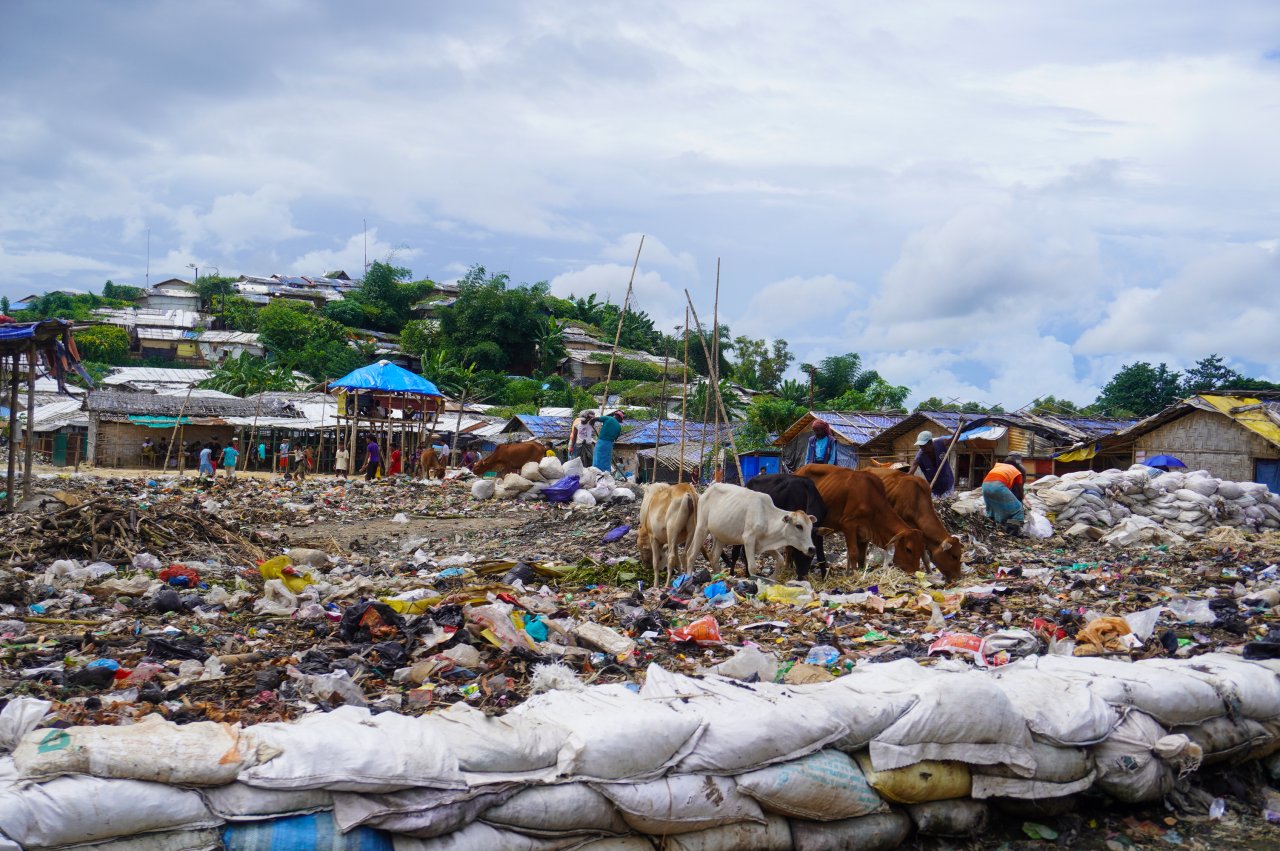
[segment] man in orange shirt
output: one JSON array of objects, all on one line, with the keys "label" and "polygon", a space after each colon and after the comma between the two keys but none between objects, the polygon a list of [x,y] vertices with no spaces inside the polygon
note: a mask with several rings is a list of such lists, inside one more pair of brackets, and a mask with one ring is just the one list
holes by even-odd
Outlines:
[{"label": "man in orange shirt", "polygon": [[1023,487],[1025,472],[1020,463],[1022,457],[1015,452],[1006,457],[1004,462],[995,464],[983,480],[982,489],[987,516],[1001,524],[1021,524],[1025,522],[1025,514],[1022,502],[1024,496]]}]

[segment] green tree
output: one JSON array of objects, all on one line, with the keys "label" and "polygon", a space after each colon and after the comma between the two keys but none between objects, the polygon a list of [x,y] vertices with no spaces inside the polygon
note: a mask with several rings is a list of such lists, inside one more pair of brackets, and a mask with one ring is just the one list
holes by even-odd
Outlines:
[{"label": "green tree", "polygon": [[256,305],[239,295],[232,295],[226,299],[225,307],[222,316],[226,329],[251,333],[258,331],[258,315],[259,311]]},{"label": "green tree", "polygon": [[1154,366],[1144,361],[1123,366],[1104,387],[1094,406],[1108,416],[1149,416],[1177,402],[1182,394],[1182,377],[1180,372],[1170,369],[1164,362]]},{"label": "green tree", "polygon": [[738,336],[733,341],[734,361],[731,374],[736,382],[752,389],[772,391],[777,390],[787,369],[794,359],[785,340],[776,339],[770,344],[767,340]]},{"label": "green tree", "polygon": [[915,406],[915,411],[944,411],[974,413],[1004,413],[1003,408],[998,405],[989,407],[976,402],[945,401],[939,397],[933,396],[922,401]]},{"label": "green tree", "polygon": [[349,333],[345,327],[316,313],[308,306],[286,300],[274,300],[258,314],[260,339],[264,347],[277,359],[319,380],[337,378],[368,363],[369,359],[348,344]]},{"label": "green tree", "polygon": [[93,361],[113,365],[123,365],[129,358],[130,336],[124,328],[110,325],[100,325],[81,329],[75,332],[74,339],[82,360]]},{"label": "green tree", "polygon": [[861,388],[851,388],[839,396],[824,402],[824,407],[836,411],[877,411],[904,410],[905,401],[910,394],[910,389],[905,386],[890,384],[878,376],[869,381],[860,381]]},{"label": "green tree", "polygon": [[439,347],[439,338],[437,325],[433,322],[425,320],[409,320],[400,331],[400,346],[404,352],[422,357],[429,352],[435,352]]},{"label": "green tree", "polygon": [[[708,411],[708,421],[715,421],[718,406],[715,391],[710,381],[699,380],[687,400],[689,420],[700,419],[704,408]],[[728,380],[721,380],[719,387],[728,420],[733,421],[742,420],[746,408],[746,403]]]},{"label": "green tree", "polygon": [[243,398],[260,392],[273,391],[291,391],[297,389],[297,382],[286,362],[267,362],[262,358],[250,356],[247,352],[241,352],[239,356],[227,358],[215,368],[212,375],[197,386],[231,394]]},{"label": "green tree", "polygon": [[454,304],[440,315],[439,339],[444,350],[457,362],[474,363],[477,368],[531,375],[538,363],[538,331],[546,314],[543,303],[548,287],[546,283],[512,287],[506,274],[489,275],[483,266],[476,265],[460,281],[460,293]]},{"label": "green tree", "polygon": [[753,398],[746,412],[747,422],[758,427],[767,433],[779,433],[784,431],[807,412],[806,407],[781,398],[769,395],[762,395]]},{"label": "green tree", "polygon": [[786,379],[778,385],[777,395],[781,398],[798,405],[806,405],[808,400],[808,389],[807,384],[793,379]]},{"label": "green tree", "polygon": [[1215,353],[1200,360],[1184,374],[1181,391],[1183,395],[1193,395],[1217,389],[1227,389],[1236,388],[1237,384],[1246,377],[1227,365],[1224,359]]},{"label": "green tree", "polygon": [[236,278],[217,275],[202,275],[197,278],[194,285],[201,298],[202,306],[211,313],[219,314],[225,303],[226,299],[233,295]]},{"label": "green tree", "polygon": [[104,299],[112,300],[135,301],[142,296],[143,290],[137,287],[115,284],[112,280],[107,280],[103,287],[102,295]]},{"label": "green tree", "polygon": [[0,314],[8,315],[11,308],[10,301],[7,296],[0,296]]},{"label": "green tree", "polygon": [[1083,409],[1070,400],[1057,398],[1051,394],[1044,397],[1037,397],[1027,408],[1032,414],[1043,415],[1076,416],[1085,415],[1092,412],[1088,407]]},{"label": "green tree", "polygon": [[544,317],[537,329],[537,336],[535,342],[535,350],[539,368],[545,373],[552,372],[565,357],[567,352],[564,341],[563,334],[565,323],[553,317]]}]

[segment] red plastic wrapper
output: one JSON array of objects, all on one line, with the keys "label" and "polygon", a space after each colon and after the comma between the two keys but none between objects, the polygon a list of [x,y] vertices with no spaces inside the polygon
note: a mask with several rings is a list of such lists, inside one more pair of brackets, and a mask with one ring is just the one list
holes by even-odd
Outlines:
[{"label": "red plastic wrapper", "polygon": [[972,655],[980,664],[986,665],[981,653],[982,639],[976,635],[961,633],[943,633],[931,644],[928,652],[929,656],[941,653],[955,654],[959,653]]},{"label": "red plastic wrapper", "polygon": [[677,642],[695,642],[701,645],[717,645],[723,643],[719,629],[718,623],[713,616],[707,615],[682,627],[672,629],[668,631],[671,640]]},{"label": "red plastic wrapper", "polygon": [[1051,637],[1060,640],[1067,638],[1067,633],[1054,622],[1041,618],[1035,618],[1032,625],[1032,631],[1042,636],[1047,640]]},{"label": "red plastic wrapper", "polygon": [[201,581],[199,573],[190,567],[178,564],[174,564],[158,572],[158,578],[167,583],[192,588],[196,587]]}]

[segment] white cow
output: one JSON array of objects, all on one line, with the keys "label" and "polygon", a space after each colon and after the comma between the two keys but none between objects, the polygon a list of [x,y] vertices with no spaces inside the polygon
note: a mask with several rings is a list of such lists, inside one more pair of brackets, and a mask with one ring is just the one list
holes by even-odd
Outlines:
[{"label": "white cow", "polygon": [[694,561],[708,532],[714,540],[709,563],[717,566],[724,545],[743,545],[749,575],[755,576],[758,556],[764,553],[780,551],[789,546],[812,556],[816,553],[812,538],[813,516],[799,510],[787,511],[776,507],[769,496],[736,485],[716,483],[708,487],[698,502],[697,523],[692,541],[686,552],[686,570],[691,572]]},{"label": "white cow", "polygon": [[659,581],[659,567],[666,565],[666,581],[670,582],[673,566],[682,560],[678,551],[680,546],[689,546],[696,526],[698,495],[692,484],[671,485],[666,483],[647,484],[641,506],[638,542],[642,563],[653,568],[655,586]]}]

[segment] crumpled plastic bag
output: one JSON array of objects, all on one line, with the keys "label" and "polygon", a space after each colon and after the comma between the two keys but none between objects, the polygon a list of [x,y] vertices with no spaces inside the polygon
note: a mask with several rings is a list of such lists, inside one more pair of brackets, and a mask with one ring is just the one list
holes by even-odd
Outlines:
[{"label": "crumpled plastic bag", "polygon": [[289,591],[296,595],[302,592],[308,585],[312,585],[317,581],[313,574],[308,570],[299,571],[289,556],[281,555],[259,564],[259,570],[263,578],[267,580],[280,580]]},{"label": "crumpled plastic bag", "polygon": [[707,615],[681,627],[667,631],[672,641],[681,642],[693,641],[701,645],[717,645],[723,643],[718,623],[713,616]]},{"label": "crumpled plastic bag", "polygon": [[1024,534],[1028,537],[1034,539],[1046,539],[1052,537],[1053,533],[1053,526],[1046,516],[1040,512],[1032,511],[1029,514],[1024,525]]},{"label": "crumpled plastic bag", "polygon": [[1100,617],[1080,629],[1076,637],[1076,648],[1073,655],[1080,656],[1097,656],[1112,653],[1123,653],[1130,649],[1131,642],[1124,638],[1133,634],[1129,624],[1121,617]]},{"label": "crumpled plastic bag", "polygon": [[597,500],[590,490],[584,489],[579,489],[572,495],[572,501],[574,504],[581,505],[588,507],[592,507],[597,504]]},{"label": "crumpled plastic bag", "polygon": [[289,589],[281,579],[274,578],[268,580],[264,585],[263,593],[254,604],[253,611],[257,614],[284,616],[291,616],[299,608],[299,602],[296,594]]}]

